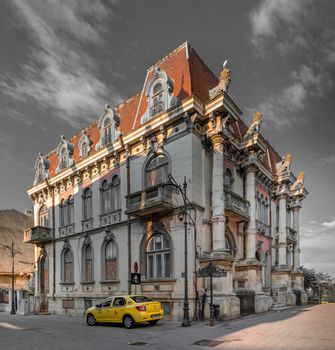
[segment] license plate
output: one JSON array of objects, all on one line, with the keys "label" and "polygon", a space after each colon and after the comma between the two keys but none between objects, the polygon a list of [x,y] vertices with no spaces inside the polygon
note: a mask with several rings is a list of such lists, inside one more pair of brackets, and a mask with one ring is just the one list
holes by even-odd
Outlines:
[{"label": "license plate", "polygon": [[150,318],[156,318],[160,317],[160,314],[155,314],[150,316],[152,317]]}]

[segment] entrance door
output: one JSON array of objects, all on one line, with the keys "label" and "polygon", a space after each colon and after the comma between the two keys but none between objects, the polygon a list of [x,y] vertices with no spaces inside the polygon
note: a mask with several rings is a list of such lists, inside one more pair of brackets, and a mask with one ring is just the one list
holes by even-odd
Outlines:
[{"label": "entrance door", "polygon": [[41,305],[40,307],[41,311],[46,311],[48,310],[48,306],[47,295],[49,292],[49,267],[48,260],[47,256],[43,256],[40,260],[40,291]]}]

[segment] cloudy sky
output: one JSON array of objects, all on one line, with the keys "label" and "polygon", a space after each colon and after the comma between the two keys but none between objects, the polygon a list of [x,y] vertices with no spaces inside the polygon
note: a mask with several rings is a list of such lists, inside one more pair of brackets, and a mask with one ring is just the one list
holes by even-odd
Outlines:
[{"label": "cloudy sky", "polygon": [[6,0],[1,2],[0,21],[0,148],[0,209],[15,208],[23,210],[32,208],[25,191],[33,182],[35,160],[38,152],[46,153],[57,146],[61,133],[68,137],[99,116],[106,102],[115,105],[141,89],[148,67],[187,39],[214,73],[218,74],[223,61],[227,58],[232,72],[231,94],[244,113],[243,118],[247,123],[253,110],[261,110],[264,115],[263,132],[281,154],[293,153],[293,168],[295,172],[305,171],[309,197],[304,201],[301,219],[302,264],[335,275],[335,143],[333,134],[335,130],[334,112],[335,108],[335,2],[331,0],[273,0],[251,1],[234,0],[190,1],[124,0],[120,1],[38,0]]}]

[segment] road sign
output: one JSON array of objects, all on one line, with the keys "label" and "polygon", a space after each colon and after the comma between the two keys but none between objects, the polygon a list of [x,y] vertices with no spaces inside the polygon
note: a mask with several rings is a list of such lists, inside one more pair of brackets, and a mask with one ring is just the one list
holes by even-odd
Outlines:
[{"label": "road sign", "polygon": [[141,284],[141,274],[139,273],[131,273],[131,284],[137,285]]},{"label": "road sign", "polygon": [[136,261],[134,264],[134,272],[137,273],[138,273],[138,264]]}]

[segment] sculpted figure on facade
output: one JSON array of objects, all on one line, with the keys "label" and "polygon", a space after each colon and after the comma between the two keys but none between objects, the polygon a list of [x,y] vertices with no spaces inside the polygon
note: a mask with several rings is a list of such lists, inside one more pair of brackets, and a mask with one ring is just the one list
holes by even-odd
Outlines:
[{"label": "sculpted figure on facade", "polygon": [[297,179],[291,187],[290,189],[292,194],[294,195],[298,195],[303,193],[304,187],[304,182],[305,174],[304,172],[300,172],[297,178]]},{"label": "sculpted figure on facade", "polygon": [[277,171],[278,176],[280,176],[286,174],[290,174],[291,172],[290,166],[292,162],[292,155],[290,154],[288,154],[284,157],[283,157],[282,161]]},{"label": "sculpted figure on facade", "polygon": [[227,92],[231,81],[231,70],[226,66],[227,62],[227,60],[226,60],[223,65],[223,69],[221,70],[219,78],[219,82],[217,86],[212,90],[210,92],[210,97],[213,98],[223,92]]},{"label": "sculpted figure on facade", "polygon": [[256,111],[253,116],[253,118],[252,122],[247,131],[244,137],[244,139],[246,139],[250,137],[256,133],[259,133],[262,122],[262,113],[258,111]]}]

